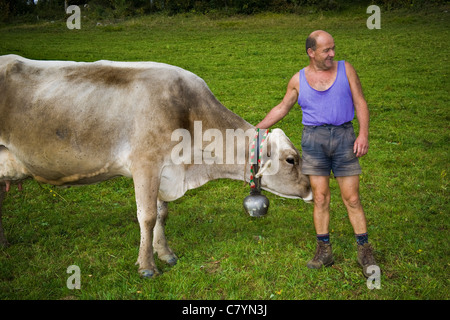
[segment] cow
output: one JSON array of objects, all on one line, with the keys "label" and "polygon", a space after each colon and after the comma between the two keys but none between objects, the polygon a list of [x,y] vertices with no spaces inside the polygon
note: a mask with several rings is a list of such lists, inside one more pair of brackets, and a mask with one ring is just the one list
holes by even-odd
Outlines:
[{"label": "cow", "polygon": [[[167,203],[183,196],[187,190],[199,187],[211,180],[222,178],[250,181],[249,149],[250,139],[245,139],[245,161],[237,161],[238,150],[223,147],[223,153],[237,152],[226,161],[191,161],[195,155],[206,154],[208,139],[192,144],[192,150],[183,150],[182,161],[174,161],[174,148],[180,144],[180,137],[174,139],[173,133],[180,130],[193,136],[199,127],[205,134],[209,129],[224,136],[231,130],[256,131],[255,127],[222,105],[215,97],[203,79],[184,69],[166,64],[153,62],[122,62],[101,60],[96,62],[50,61],[32,60],[15,55],[0,56],[0,244],[7,245],[1,222],[1,205],[6,192],[14,185],[31,178],[39,182],[57,186],[68,186],[94,184],[119,176],[133,179],[141,239],[137,262],[141,276],[150,278],[159,274],[153,254],[156,250],[160,259],[171,265],[177,263],[177,257],[167,243],[164,231],[167,214]],[[259,173],[261,188],[284,197],[311,200],[312,195],[308,176],[301,174],[301,158],[299,152],[281,129],[273,129],[267,136],[263,145],[265,157],[277,162],[277,170],[269,174]],[[215,158],[210,151],[207,156]]]}]

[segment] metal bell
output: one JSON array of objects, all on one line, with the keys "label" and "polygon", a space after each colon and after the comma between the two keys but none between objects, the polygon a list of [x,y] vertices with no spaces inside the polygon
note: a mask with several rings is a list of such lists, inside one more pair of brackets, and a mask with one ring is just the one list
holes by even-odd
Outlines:
[{"label": "metal bell", "polygon": [[[243,204],[245,210],[250,216],[255,217],[261,217],[267,214],[269,207],[269,199],[265,195],[261,194],[261,177],[256,174],[259,168],[260,142],[260,132],[258,128],[257,130],[256,137],[252,149],[254,151],[256,147],[256,163],[251,166],[251,171],[253,176],[255,177],[253,181],[254,185],[251,186],[251,190],[249,195],[244,199]],[[267,129],[266,135],[268,131]],[[264,141],[264,134],[263,139]]]},{"label": "metal bell", "polygon": [[258,192],[253,192],[244,199],[243,204],[245,210],[250,216],[255,217],[261,217],[267,214],[269,207],[269,199],[264,195]]}]

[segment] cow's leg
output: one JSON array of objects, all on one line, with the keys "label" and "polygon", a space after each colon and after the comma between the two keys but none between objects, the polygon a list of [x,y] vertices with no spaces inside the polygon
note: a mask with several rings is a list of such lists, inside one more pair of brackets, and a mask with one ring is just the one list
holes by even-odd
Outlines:
[{"label": "cow's leg", "polygon": [[137,209],[137,216],[140,228],[140,234],[141,236],[139,252],[137,263],[139,266],[139,272],[143,277],[150,278],[154,275],[160,274],[155,263],[153,254],[152,239],[153,231],[157,218],[157,198],[159,187],[159,178],[157,173],[147,168],[148,169],[135,170],[133,173],[133,177],[136,197]]},{"label": "cow's leg", "polygon": [[158,199],[157,206],[157,219],[156,224],[154,229],[153,246],[154,250],[158,253],[159,260],[160,259],[172,266],[175,265],[177,261],[177,257],[169,247],[165,235],[165,224],[168,213],[168,206],[167,202],[162,201]]},{"label": "cow's leg", "polygon": [[4,234],[4,232],[2,224],[2,204],[6,194],[4,187],[5,188],[0,182],[0,247],[7,247],[9,244]]}]

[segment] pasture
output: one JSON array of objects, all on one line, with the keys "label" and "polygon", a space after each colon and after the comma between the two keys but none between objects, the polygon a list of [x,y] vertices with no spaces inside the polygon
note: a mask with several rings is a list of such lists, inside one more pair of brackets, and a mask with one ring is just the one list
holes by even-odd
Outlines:
[{"label": "pasture", "polygon": [[[11,246],[0,250],[0,299],[80,299],[177,299],[346,300],[449,299],[449,294],[449,98],[449,6],[411,12],[403,11],[381,12],[381,29],[368,30],[366,6],[338,13],[321,12],[304,15],[260,14],[252,16],[232,16],[182,14],[173,16],[155,15],[114,22],[81,20],[81,30],[69,30],[64,21],[0,27],[0,54],[15,53],[31,59],[91,61],[103,59],[125,61],[158,61],[182,67],[202,77],[223,105],[255,125],[283,98],[289,78],[308,63],[304,48],[305,37],[314,29],[325,29],[333,35],[336,43],[336,60],[348,59],[358,71],[371,114],[369,154],[362,158],[361,195],[369,226],[369,238],[382,271],[379,289],[369,290],[356,260],[356,242],[335,180],[331,182],[332,193],[330,230],[336,262],[333,267],[320,270],[307,270],[306,263],[315,253],[315,233],[312,221],[312,206],[300,200],[285,199],[265,192],[270,200],[269,214],[263,218],[252,218],[244,213],[241,203],[250,190],[243,182],[226,180],[213,181],[170,204],[166,230],[168,242],[180,258],[173,268],[157,260],[162,275],[150,281],[140,278],[135,265],[140,241],[132,180],[121,178],[88,187],[61,189],[31,181],[25,183],[22,193],[15,189],[6,196],[3,216],[5,232]],[[301,139],[301,109],[297,106],[276,127],[282,128],[299,149]],[[66,285],[69,265],[78,265],[81,273],[81,289],[69,290]]]}]

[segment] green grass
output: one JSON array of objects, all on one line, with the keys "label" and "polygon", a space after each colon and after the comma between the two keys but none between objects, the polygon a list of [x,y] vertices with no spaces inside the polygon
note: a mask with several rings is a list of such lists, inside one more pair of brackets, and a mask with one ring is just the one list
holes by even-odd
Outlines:
[{"label": "green grass", "polygon": [[[4,203],[4,227],[12,246],[0,250],[0,299],[393,299],[449,299],[449,197],[449,133],[448,64],[449,12],[447,7],[411,13],[402,11],[382,12],[381,30],[367,30],[365,7],[339,13],[315,13],[303,16],[270,14],[232,17],[202,16],[187,14],[172,16],[156,15],[100,26],[91,21],[81,22],[81,30],[67,30],[64,21],[46,22],[35,25],[3,26],[0,30],[0,54],[15,53],[34,59],[159,61],[183,67],[203,77],[222,104],[255,125],[284,97],[287,82],[294,73],[307,64],[304,46],[305,37],[315,29],[325,29],[334,35],[338,58],[350,61],[358,71],[371,112],[370,153],[362,159],[361,194],[369,225],[370,238],[382,271],[381,289],[369,290],[356,261],[356,246],[352,230],[335,181],[331,181],[331,232],[336,263],[331,269],[311,271],[305,267],[315,250],[315,234],[312,222],[312,206],[297,200],[285,199],[266,193],[272,203],[267,217],[252,219],[243,212],[242,201],[250,189],[240,182],[225,180],[211,182],[169,205],[170,212],[166,230],[169,243],[180,259],[176,266],[170,267],[158,261],[162,275],[152,280],[141,279],[134,264],[138,255],[139,235],[132,181],[123,178],[88,187],[60,189],[28,181],[22,193],[11,192]],[[279,125],[298,147],[301,137],[301,110],[297,106]],[[70,290],[66,288],[67,267],[74,264],[81,268],[81,290]]]}]

